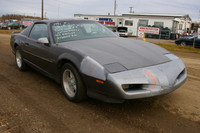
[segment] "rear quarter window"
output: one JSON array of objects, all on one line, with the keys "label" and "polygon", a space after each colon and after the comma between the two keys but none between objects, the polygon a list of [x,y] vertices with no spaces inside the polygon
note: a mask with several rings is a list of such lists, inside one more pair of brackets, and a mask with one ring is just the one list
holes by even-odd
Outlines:
[{"label": "rear quarter window", "polygon": [[22,35],[28,36],[33,25],[32,23],[31,25],[30,25],[25,29],[22,31],[21,32]]},{"label": "rear quarter window", "polygon": [[29,36],[31,38],[37,40],[37,39],[45,37],[48,38],[48,28],[47,24],[35,24],[32,29]]}]

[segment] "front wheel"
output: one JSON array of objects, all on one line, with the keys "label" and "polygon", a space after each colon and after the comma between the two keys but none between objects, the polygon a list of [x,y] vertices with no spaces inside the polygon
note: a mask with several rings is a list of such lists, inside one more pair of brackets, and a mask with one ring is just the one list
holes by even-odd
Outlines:
[{"label": "front wheel", "polygon": [[17,67],[20,71],[22,71],[26,70],[26,65],[24,61],[20,51],[18,47],[16,48],[15,59]]},{"label": "front wheel", "polygon": [[68,63],[67,63],[62,67],[62,71],[61,82],[64,93],[66,95],[67,99],[73,102],[79,102],[85,99],[86,95],[86,90],[84,86],[82,81],[78,72],[74,67],[72,64]]},{"label": "front wheel", "polygon": [[186,46],[186,42],[183,41],[179,44],[182,46]]}]

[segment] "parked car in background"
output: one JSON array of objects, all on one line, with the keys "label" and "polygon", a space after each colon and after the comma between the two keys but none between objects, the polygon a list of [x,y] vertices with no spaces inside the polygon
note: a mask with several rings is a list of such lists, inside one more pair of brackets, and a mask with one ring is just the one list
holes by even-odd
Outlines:
[{"label": "parked car in background", "polygon": [[8,23],[3,23],[1,27],[1,29],[8,29]]},{"label": "parked car in background", "polygon": [[2,29],[2,24],[4,23],[0,22],[0,29]]},{"label": "parked car in background", "polygon": [[193,46],[194,44],[195,48],[200,48],[200,39],[197,38],[198,34],[196,33],[192,36],[185,36],[180,38],[176,40],[175,39],[175,44],[183,46]]},{"label": "parked car in background", "polygon": [[117,30],[119,34],[120,37],[128,37],[128,28],[126,27],[118,27]]},{"label": "parked car in background", "polygon": [[49,77],[60,83],[66,96],[70,101],[77,102],[82,101],[87,96],[107,102],[123,102],[124,100],[149,97],[161,95],[169,93],[175,90],[179,87],[186,81],[187,73],[184,64],[181,59],[168,51],[156,45],[146,42],[138,40],[124,38],[120,38],[107,28],[95,21],[71,19],[64,20],[48,20],[35,22],[20,33],[18,34],[12,34],[10,43],[12,50],[15,56],[16,64],[19,70],[24,71],[27,65],[32,67]]},{"label": "parked car in background", "polygon": [[120,37],[127,37],[131,35],[133,33],[128,33],[128,28],[127,27],[123,27],[109,26],[105,26],[112,31],[117,35]]},{"label": "parked car in background", "polygon": [[117,27],[115,26],[106,26],[107,28],[114,32],[117,32]]},{"label": "parked car in background", "polygon": [[117,27],[115,26],[106,26],[106,27],[116,34],[118,36],[119,36],[119,32],[117,31]]},{"label": "parked car in background", "polygon": [[20,24],[17,22],[12,22],[14,23],[9,23],[8,25],[8,29],[19,29],[20,28]]}]

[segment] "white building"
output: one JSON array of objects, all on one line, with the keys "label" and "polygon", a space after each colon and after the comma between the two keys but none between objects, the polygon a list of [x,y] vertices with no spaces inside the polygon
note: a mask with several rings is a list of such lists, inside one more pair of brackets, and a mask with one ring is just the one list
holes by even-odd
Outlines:
[{"label": "white building", "polygon": [[181,34],[184,32],[190,32],[191,28],[191,18],[186,14],[187,15],[179,14],[147,14],[141,13],[143,14],[136,13],[132,13],[134,14],[124,14],[117,16],[109,15],[94,15],[78,14],[74,14],[75,19],[76,18],[79,18],[98,21],[103,24],[107,25],[111,25],[119,27],[127,27],[128,29],[128,33],[131,33],[132,36],[136,36],[138,31],[137,31],[139,26],[150,27],[161,27],[170,29],[171,33]]}]

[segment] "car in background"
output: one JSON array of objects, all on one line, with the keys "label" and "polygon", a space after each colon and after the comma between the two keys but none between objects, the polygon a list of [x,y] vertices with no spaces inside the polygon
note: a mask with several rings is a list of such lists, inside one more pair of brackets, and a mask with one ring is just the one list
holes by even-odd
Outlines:
[{"label": "car in background", "polygon": [[105,26],[113,32],[117,32],[117,27],[115,26]]},{"label": "car in background", "polygon": [[132,34],[128,33],[128,28],[126,27],[122,27],[110,26],[106,26],[107,28],[114,32],[117,36],[122,37],[127,37],[131,35]]},{"label": "car in background", "polygon": [[193,44],[195,48],[200,48],[200,39],[197,38],[198,34],[196,33],[192,36],[185,36],[180,38],[176,40],[175,39],[175,44],[182,46],[193,46]]},{"label": "car in background", "polygon": [[[118,30],[117,32],[117,27],[115,26],[106,26],[107,28],[113,32],[118,36],[120,36]],[[104,24],[104,26],[105,26],[105,25]]]},{"label": "car in background", "polygon": [[181,59],[168,51],[156,45],[146,42],[138,40],[123,38],[119,37],[101,24],[95,21],[71,19],[64,20],[52,20],[38,21],[33,23],[20,33],[12,35],[10,43],[18,69],[22,71],[25,70],[27,65],[32,67],[61,84],[64,93],[69,101],[78,102],[84,100],[86,96],[101,100],[107,102],[115,102],[119,103],[125,100],[132,99],[150,97],[166,94],[178,89],[186,80],[187,76],[185,65]]},{"label": "car in background", "polygon": [[8,29],[19,29],[20,28],[20,24],[17,22],[12,22],[14,23],[9,23],[8,25]]},{"label": "car in background", "polygon": [[128,37],[129,33],[128,35],[128,28],[126,27],[119,27],[118,26],[117,31],[120,37]]},{"label": "car in background", "polygon": [[3,23],[1,21],[0,24],[0,30],[1,28]]},{"label": "car in background", "polygon": [[1,25],[1,29],[8,29],[8,23],[4,23]]}]

